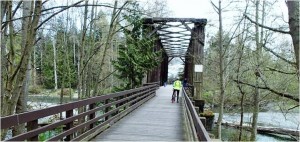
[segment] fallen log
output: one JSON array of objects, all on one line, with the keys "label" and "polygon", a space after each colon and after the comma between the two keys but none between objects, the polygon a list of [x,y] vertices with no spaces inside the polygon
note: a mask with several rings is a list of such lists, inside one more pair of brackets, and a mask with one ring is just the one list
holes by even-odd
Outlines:
[{"label": "fallen log", "polygon": [[[273,133],[278,134],[291,136],[293,138],[297,140],[299,140],[299,136],[300,132],[299,130],[283,128],[276,127],[272,127],[258,126],[257,128],[257,132],[262,134],[267,133]],[[236,128],[240,128],[240,125],[236,123],[227,122],[223,122],[225,123],[222,123],[222,125]],[[243,124],[242,128],[249,131],[251,130],[251,126]]]}]

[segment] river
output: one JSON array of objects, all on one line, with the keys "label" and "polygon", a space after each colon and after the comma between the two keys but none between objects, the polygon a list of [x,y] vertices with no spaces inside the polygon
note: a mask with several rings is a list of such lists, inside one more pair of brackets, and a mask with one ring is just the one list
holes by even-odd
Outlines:
[{"label": "river", "polygon": [[[286,114],[279,112],[273,112],[269,111],[271,112],[260,112],[258,116],[258,125],[261,126],[277,127],[284,128],[299,130],[300,128],[300,117],[299,113],[293,112],[288,113]],[[262,142],[269,141],[292,141],[294,140],[288,137],[280,137],[272,135],[266,135],[258,134],[257,137],[257,141],[264,141]],[[223,119],[224,122],[240,123],[240,114],[234,113],[225,113]],[[231,128],[225,128],[224,126],[223,131],[225,131],[223,135],[225,137],[221,139],[227,140],[230,140],[231,135],[237,134],[235,129]],[[252,117],[252,113],[244,113],[244,123],[248,123],[250,126],[250,124]],[[217,120],[218,116],[217,112],[215,115],[215,121]],[[216,133],[216,130],[213,130],[213,133]]]}]

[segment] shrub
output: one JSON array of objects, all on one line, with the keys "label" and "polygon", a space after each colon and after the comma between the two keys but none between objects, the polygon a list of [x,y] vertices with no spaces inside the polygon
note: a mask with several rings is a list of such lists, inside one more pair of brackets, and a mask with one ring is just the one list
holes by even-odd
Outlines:
[{"label": "shrub", "polygon": [[41,86],[35,85],[37,86],[29,86],[29,90],[28,90],[30,94],[39,94],[43,91],[42,90]]},{"label": "shrub", "polygon": [[214,116],[214,115],[213,111],[209,110],[204,110],[204,112],[199,114],[201,115],[199,116]]},{"label": "shrub", "polygon": [[[63,88],[63,92],[62,90],[63,96],[67,95],[72,94],[72,89],[70,88]],[[61,89],[58,90],[58,95],[61,95]]]}]

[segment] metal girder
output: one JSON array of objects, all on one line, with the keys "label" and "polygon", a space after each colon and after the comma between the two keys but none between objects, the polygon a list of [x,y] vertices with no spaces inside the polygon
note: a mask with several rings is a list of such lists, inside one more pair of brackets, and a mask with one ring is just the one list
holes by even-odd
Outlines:
[{"label": "metal girder", "polygon": [[181,59],[188,55],[188,51],[190,42],[194,39],[200,43],[202,45],[204,45],[204,40],[199,38],[200,37],[191,37],[192,35],[193,28],[195,25],[200,26],[205,26],[207,22],[207,20],[206,19],[186,18],[144,18],[143,20],[143,24],[148,25],[154,25],[155,29],[148,34],[148,36],[152,36],[155,32],[158,35],[162,45],[166,53],[169,57],[182,57]]},{"label": "metal girder", "polygon": [[207,21],[207,19],[203,19],[191,18],[144,18],[144,23],[151,23],[166,22],[188,22],[197,23],[201,23],[205,25],[206,25]]},{"label": "metal girder", "polygon": [[163,22],[162,24],[157,27],[149,34],[148,33],[147,37],[153,36],[152,35],[159,30],[162,26],[166,24],[166,22]]},{"label": "metal girder", "polygon": [[192,32],[192,29],[184,22],[181,23],[187,28],[185,29],[190,30],[188,31]]}]

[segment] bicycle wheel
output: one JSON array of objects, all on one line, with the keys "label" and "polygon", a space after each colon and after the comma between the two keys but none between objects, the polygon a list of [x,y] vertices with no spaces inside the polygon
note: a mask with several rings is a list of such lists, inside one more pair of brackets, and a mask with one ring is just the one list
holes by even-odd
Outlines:
[{"label": "bicycle wheel", "polygon": [[176,102],[175,101],[175,97],[176,97],[174,93],[172,95],[172,103]]}]

